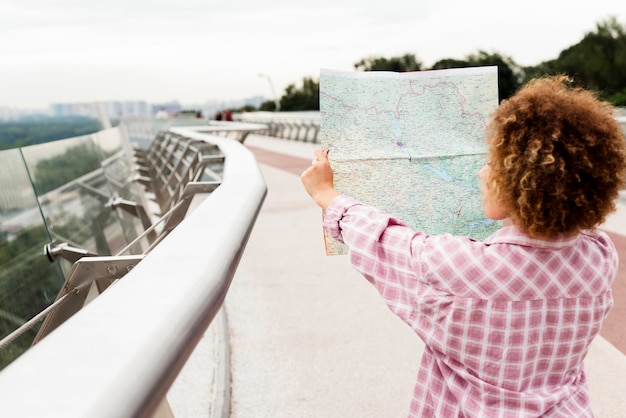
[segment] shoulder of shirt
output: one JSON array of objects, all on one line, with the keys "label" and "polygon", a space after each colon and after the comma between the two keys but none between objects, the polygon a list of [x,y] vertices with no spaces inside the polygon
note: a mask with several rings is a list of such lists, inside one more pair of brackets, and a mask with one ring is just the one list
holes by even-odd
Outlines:
[{"label": "shoulder of shirt", "polygon": [[605,232],[598,230],[586,230],[574,236],[551,239],[533,238],[524,233],[518,226],[513,225],[503,227],[484,240],[484,243],[488,245],[497,244],[508,244],[550,249],[559,249],[574,246],[582,240],[591,240],[603,243],[610,243],[610,239]]}]

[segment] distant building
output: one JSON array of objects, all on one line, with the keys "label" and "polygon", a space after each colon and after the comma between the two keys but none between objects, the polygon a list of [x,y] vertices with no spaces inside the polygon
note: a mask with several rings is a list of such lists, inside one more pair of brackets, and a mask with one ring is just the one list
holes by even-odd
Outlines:
[{"label": "distant building", "polygon": [[66,103],[51,103],[47,109],[20,109],[0,106],[0,120],[9,120],[18,119],[25,116],[40,115],[56,117],[75,116],[83,116],[98,119],[100,115],[97,108],[101,107],[109,118],[129,117],[156,117],[157,112],[162,109],[166,111],[170,117],[175,117],[185,109],[196,109],[204,115],[213,115],[217,110],[222,111],[226,109],[237,109],[247,106],[258,107],[267,100],[264,96],[256,96],[245,99],[225,101],[221,100],[209,100],[201,104],[194,104],[188,103],[184,107],[176,100],[160,103],[149,103],[143,100],[129,101],[74,102]]},{"label": "distant building", "polygon": [[[151,106],[145,101],[104,101],[99,103],[104,109],[108,117],[112,118],[133,116],[142,117],[147,117],[151,116]],[[55,103],[50,105],[51,114],[56,117],[71,116],[82,116],[94,118],[98,118],[98,104],[93,102],[86,103]]]},{"label": "distant building", "polygon": [[92,103],[55,103],[50,105],[51,114],[55,117],[74,116],[81,116],[94,118],[98,118],[97,110],[96,106]]}]

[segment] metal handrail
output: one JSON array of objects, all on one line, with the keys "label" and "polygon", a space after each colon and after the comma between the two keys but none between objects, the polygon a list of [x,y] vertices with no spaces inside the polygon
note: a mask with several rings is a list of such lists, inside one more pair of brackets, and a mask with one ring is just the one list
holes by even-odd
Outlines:
[{"label": "metal handrail", "polygon": [[236,140],[204,134],[190,128],[171,128],[178,134],[215,143],[225,156],[224,179],[221,186],[202,202],[156,247],[133,269],[101,295],[3,370],[0,374],[0,416],[59,417],[123,417],[153,416],[187,359],[221,307],[267,191],[267,187],[254,156]]},{"label": "metal handrail", "polygon": [[304,142],[320,143],[319,133],[320,131],[320,111],[282,112],[261,112],[248,112],[234,115],[234,120],[250,123],[259,123],[267,125],[266,133],[270,136]]}]

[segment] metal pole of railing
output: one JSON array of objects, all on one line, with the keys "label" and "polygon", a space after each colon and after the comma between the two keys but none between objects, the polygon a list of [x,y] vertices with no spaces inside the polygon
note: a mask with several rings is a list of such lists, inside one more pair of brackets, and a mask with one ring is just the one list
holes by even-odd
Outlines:
[{"label": "metal pole of railing", "polygon": [[226,157],[223,183],[207,198],[134,268],[101,295],[0,372],[0,416],[57,417],[71,418],[78,417],[152,417],[189,356],[221,307],[267,191],[263,176],[252,153],[236,141],[179,128],[173,129],[176,133],[215,143]]},{"label": "metal pole of railing", "polygon": [[262,112],[251,112],[239,115],[238,120],[250,123],[262,123],[267,125],[267,129],[265,135],[269,136],[306,142],[319,143],[318,135],[320,128],[320,111],[284,112],[277,113],[260,111]]},{"label": "metal pole of railing", "polygon": [[72,289],[72,290],[58,299],[49,306],[2,339],[0,342],[0,350],[4,349],[12,343],[16,339],[45,319],[48,314],[57,309],[69,300],[73,296],[78,293],[78,289]]}]

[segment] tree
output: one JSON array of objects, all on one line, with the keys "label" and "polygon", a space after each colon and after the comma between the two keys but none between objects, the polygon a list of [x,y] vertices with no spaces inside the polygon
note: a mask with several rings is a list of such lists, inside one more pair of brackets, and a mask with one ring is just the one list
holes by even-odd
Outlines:
[{"label": "tree", "polygon": [[388,59],[383,57],[372,56],[365,58],[353,65],[357,71],[392,71],[399,72],[418,71],[422,69],[422,62],[417,60],[415,54],[406,54],[399,57],[393,57]]},{"label": "tree", "polygon": [[[493,65],[498,66],[499,99],[503,100],[511,96],[525,83],[532,78],[559,73],[569,74],[582,86],[598,91],[601,98],[619,106],[626,106],[626,28],[618,23],[615,17],[597,24],[596,32],[587,33],[579,43],[562,51],[557,59],[543,62],[535,66],[521,67],[510,57],[496,53],[488,53],[481,50],[462,59],[448,58],[440,60],[428,69],[442,69]],[[353,65],[357,71],[388,71],[403,72],[424,70],[423,65],[414,54],[407,53],[402,56],[387,58],[380,56],[370,56],[362,59]],[[281,100],[281,110],[301,110],[302,106],[310,110],[319,109],[318,93],[319,83],[315,93],[307,92],[305,88],[298,90],[294,84],[288,86]],[[275,110],[275,104],[269,100],[261,105],[261,110]],[[316,99],[312,104],[308,104],[314,95]]]},{"label": "tree", "polygon": [[272,100],[266,100],[268,101],[264,101],[259,107],[259,110],[262,111],[268,111],[272,112],[276,110],[276,102]]},{"label": "tree", "polygon": [[91,143],[82,143],[67,149],[63,154],[46,159],[39,160],[36,165],[34,172],[34,186],[38,194],[42,195],[71,181],[81,176],[96,170],[101,169],[101,160],[105,157]]},{"label": "tree", "polygon": [[[443,59],[435,63],[430,69],[444,69],[494,65],[498,67],[499,95],[500,100],[510,97],[521,85],[523,78],[523,69],[518,65],[509,57],[504,56],[497,53],[490,54],[480,50],[477,54],[469,55],[464,59],[455,59],[451,58]],[[355,69],[362,71],[393,71],[398,72],[417,71],[422,70],[422,63],[418,61],[414,54],[406,54],[399,57],[393,57],[389,58],[370,56],[354,64]]]},{"label": "tree", "polygon": [[[51,304],[61,288],[64,280],[58,263],[52,263],[40,252],[44,245],[50,242],[50,237],[45,227],[41,224],[23,229],[13,238],[0,240],[0,281],[2,285],[0,293],[0,307],[3,314],[0,318],[0,337],[4,338],[25,321],[33,317]],[[27,331],[0,351],[0,370],[20,355],[30,347],[38,331],[38,326]]]},{"label": "tree", "polygon": [[496,53],[490,54],[484,51],[480,50],[475,54],[470,54],[463,60],[453,59],[449,58],[438,61],[430,69],[441,69],[484,66],[498,66],[498,72],[499,100],[503,100],[513,95],[521,85],[524,79],[524,71],[512,58]]},{"label": "tree", "polygon": [[469,62],[465,59],[462,60],[450,58],[446,58],[438,61],[429,69],[434,70],[440,69],[461,68],[469,66]]},{"label": "tree", "polygon": [[544,73],[544,74],[563,73],[568,75],[587,88],[597,91],[602,99],[612,102],[617,105],[626,105],[626,28],[617,22],[616,18],[612,17],[605,21],[598,23],[595,32],[588,32],[580,42],[562,51],[557,59],[545,62],[534,68],[533,74]]},{"label": "tree", "polygon": [[25,118],[15,121],[0,122],[0,150],[26,146],[93,133],[101,129],[99,122],[94,119],[82,117],[69,117],[53,118],[43,117],[41,118]]},{"label": "tree", "polygon": [[281,111],[295,111],[318,110],[320,109],[319,102],[319,82],[309,77],[305,77],[302,82],[302,87],[298,89],[295,84],[291,84],[286,87],[284,95],[280,98],[280,105]]}]

